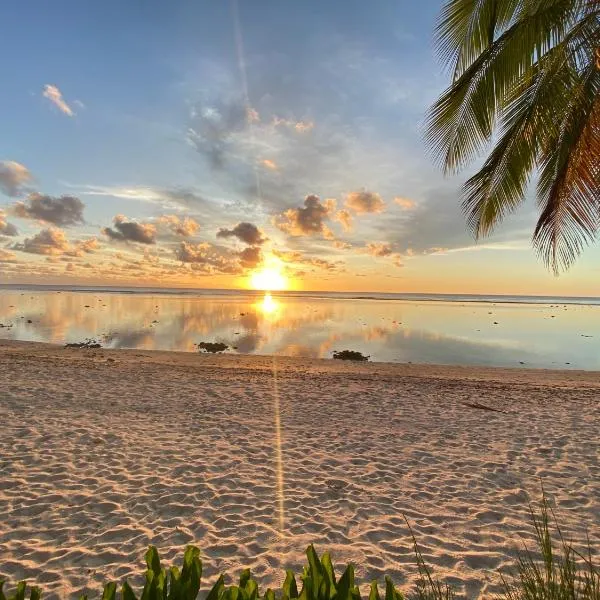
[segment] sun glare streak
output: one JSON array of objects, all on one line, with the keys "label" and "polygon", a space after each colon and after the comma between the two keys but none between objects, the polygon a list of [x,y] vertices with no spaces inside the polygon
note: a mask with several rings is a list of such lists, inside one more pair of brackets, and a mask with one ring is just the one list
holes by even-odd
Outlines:
[{"label": "sun glare streak", "polygon": [[[231,0],[235,43],[244,97],[245,102],[246,114],[248,122],[252,143],[254,147],[254,127],[253,120],[249,117],[253,109],[250,102],[248,87],[245,55],[242,32],[239,15],[239,11],[238,0]],[[256,189],[257,202],[262,203],[262,197],[259,170],[255,160],[254,169]]]},{"label": "sun glare streak", "polygon": [[276,466],[276,492],[278,508],[278,519],[280,535],[284,534],[285,521],[284,508],[284,476],[283,465],[282,442],[281,430],[280,403],[277,372],[276,355],[272,357],[273,386],[274,412],[275,438]]}]

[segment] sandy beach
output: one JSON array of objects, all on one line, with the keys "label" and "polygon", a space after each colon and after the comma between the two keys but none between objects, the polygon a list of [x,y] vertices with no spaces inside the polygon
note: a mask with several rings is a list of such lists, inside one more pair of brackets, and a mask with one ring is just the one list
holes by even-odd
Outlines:
[{"label": "sandy beach", "polygon": [[43,586],[46,598],[65,597],[87,591],[99,596],[101,581],[141,574],[146,545],[156,543],[166,560],[179,559],[186,543],[199,545],[205,565],[204,590],[219,569],[236,578],[242,566],[249,566],[264,586],[280,582],[284,568],[299,568],[306,546],[313,541],[320,552],[330,549],[337,564],[352,560],[362,583],[389,573],[404,590],[411,587],[417,574],[406,516],[433,571],[470,599],[488,597],[502,589],[499,572],[513,565],[516,551],[533,536],[528,516],[528,499],[539,499],[541,480],[568,537],[583,545],[587,533],[594,547],[600,548],[600,378],[597,372],[545,371],[378,364],[352,364],[312,359],[257,356],[221,356],[129,350],[73,350],[51,345],[2,341],[0,345],[0,516],[0,574],[12,581],[25,578]]}]

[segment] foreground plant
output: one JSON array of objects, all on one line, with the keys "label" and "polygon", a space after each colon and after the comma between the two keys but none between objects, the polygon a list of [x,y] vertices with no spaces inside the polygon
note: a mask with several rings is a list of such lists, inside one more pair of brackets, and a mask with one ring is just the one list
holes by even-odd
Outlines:
[{"label": "foreground plant", "polygon": [[596,238],[600,220],[600,0],[446,0],[437,30],[438,53],[452,71],[452,84],[430,110],[426,138],[446,172],[457,172],[493,144],[483,167],[464,185],[463,204],[470,227],[477,237],[489,234],[497,224],[523,202],[532,176],[537,175],[537,200],[539,216],[533,235],[533,244],[545,261],[556,271],[571,264],[586,245]]},{"label": "foreground plant", "polygon": [[[588,540],[587,555],[583,555],[575,550],[564,538],[555,516],[544,495],[539,516],[530,509],[536,536],[537,556],[527,549],[519,556],[516,577],[511,583],[505,582],[506,600],[600,600],[600,572],[593,562],[592,550]],[[553,540],[551,522],[556,532]]]}]

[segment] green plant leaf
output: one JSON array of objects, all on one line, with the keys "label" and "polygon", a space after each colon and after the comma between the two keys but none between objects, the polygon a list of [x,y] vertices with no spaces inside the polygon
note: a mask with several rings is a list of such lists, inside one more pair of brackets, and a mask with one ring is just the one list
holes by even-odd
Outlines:
[{"label": "green plant leaf", "polygon": [[215,583],[206,598],[206,600],[219,600],[223,594],[225,586],[224,578],[222,574]]},{"label": "green plant leaf", "polygon": [[31,588],[30,595],[30,600],[40,600],[42,594],[41,589],[41,588],[35,586]]},{"label": "green plant leaf", "polygon": [[247,583],[250,579],[251,575],[250,569],[246,568],[242,572],[240,576],[239,587],[241,588],[245,588]]},{"label": "green plant leaf", "polygon": [[321,563],[329,582],[330,596],[332,598],[336,595],[336,581],[335,572],[331,558],[330,554],[327,552],[323,554],[321,559]]},{"label": "green plant leaf", "polygon": [[110,582],[105,585],[102,596],[102,600],[115,600],[116,598],[116,587],[117,587],[115,582]]},{"label": "green plant leaf", "polygon": [[298,598],[298,591],[295,576],[292,570],[286,570],[286,577],[283,586],[283,596],[291,600]]},{"label": "green plant leaf", "polygon": [[150,546],[145,556],[146,563],[149,570],[153,571],[156,576],[160,575],[161,569],[160,558],[157,550],[155,546]]},{"label": "green plant leaf", "polygon": [[137,599],[133,590],[127,581],[124,581],[122,585],[121,595],[121,599],[124,600],[137,600]]},{"label": "green plant leaf", "polygon": [[24,600],[25,598],[26,582],[24,581],[20,581],[17,585],[15,593],[12,598],[11,600]]},{"label": "green plant leaf", "polygon": [[378,585],[376,580],[373,580],[371,584],[370,589],[369,600],[381,600],[378,589]]},{"label": "green plant leaf", "polygon": [[346,569],[338,582],[337,587],[337,600],[352,600],[352,592],[354,588],[354,569],[352,565],[348,565]]}]

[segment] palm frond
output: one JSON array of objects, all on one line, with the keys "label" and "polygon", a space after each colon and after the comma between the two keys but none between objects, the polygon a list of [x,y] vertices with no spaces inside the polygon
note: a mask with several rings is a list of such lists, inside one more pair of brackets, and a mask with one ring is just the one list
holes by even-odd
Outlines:
[{"label": "palm frond", "polygon": [[571,92],[569,110],[562,120],[558,145],[547,150],[538,185],[538,196],[542,211],[533,235],[534,245],[546,263],[557,273],[562,268],[568,268],[587,245],[595,240],[600,224],[600,71],[592,63],[585,78]]}]

